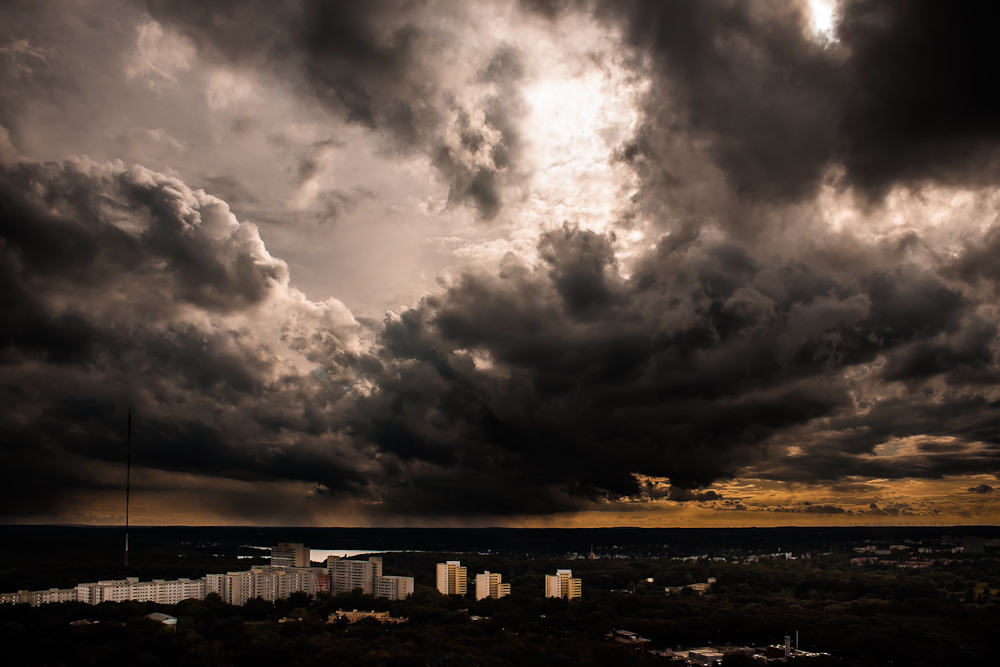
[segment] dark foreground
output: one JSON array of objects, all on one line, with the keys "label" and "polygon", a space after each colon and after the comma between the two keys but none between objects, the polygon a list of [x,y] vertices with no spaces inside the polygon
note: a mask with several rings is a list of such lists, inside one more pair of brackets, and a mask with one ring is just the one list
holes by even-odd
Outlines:
[{"label": "dark foreground", "polygon": [[[676,560],[683,548],[662,541],[663,534],[613,545],[596,540],[595,551],[618,556],[594,560],[566,558],[566,543],[527,551],[525,543],[473,553],[384,553],[385,572],[417,577],[417,594],[397,603],[356,594],[312,599],[299,594],[275,603],[258,600],[233,608],[212,597],[171,606],[134,603],[77,604],[0,607],[0,641],[5,665],[347,665],[358,666],[544,665],[560,666],[665,664],[660,658],[637,656],[602,639],[613,628],[632,630],[650,639],[654,649],[728,644],[761,645],[777,643],[798,630],[802,649],[831,653],[829,658],[802,659],[803,665],[992,665],[1000,651],[1000,565],[991,547],[981,554],[919,552],[915,538],[940,546],[942,531],[960,535],[959,529],[937,530],[924,536],[882,535],[885,541],[911,540],[913,558],[935,559],[932,566],[916,570],[887,564],[851,565],[856,545],[874,545],[876,535],[798,536],[797,540],[814,540],[808,559],[745,561],[750,550],[777,551],[777,544],[755,545],[735,538],[701,545],[705,559]],[[9,589],[56,586],[122,575],[119,565],[106,562],[104,548],[116,552],[114,534],[98,532],[52,556],[44,531],[40,539],[0,541],[0,577]],[[137,547],[131,574],[143,578],[193,576],[262,564],[263,560],[237,558],[242,539],[216,544],[166,538]],[[441,596],[431,588],[435,561],[460,558],[471,574],[489,569],[513,584],[510,598],[481,601]],[[583,582],[583,600],[570,602],[542,598],[543,575],[568,566]],[[410,620],[404,625],[325,623],[330,612],[340,609],[386,610]],[[680,595],[666,596],[664,588],[706,581],[711,576],[717,580],[702,598],[689,588]],[[174,630],[144,617],[155,610],[179,617]],[[313,548],[377,548],[383,545],[316,543]],[[752,664],[733,657],[722,664]],[[587,551],[590,544],[577,544],[572,551]],[[83,619],[100,623],[70,625]],[[987,528],[977,532],[990,539]]]}]

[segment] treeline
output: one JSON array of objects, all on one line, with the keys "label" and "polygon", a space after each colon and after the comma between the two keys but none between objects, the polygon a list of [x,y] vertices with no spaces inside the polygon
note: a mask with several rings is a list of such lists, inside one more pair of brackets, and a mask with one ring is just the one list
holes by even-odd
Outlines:
[{"label": "treeline", "polygon": [[751,564],[704,560],[628,559],[569,560],[554,557],[510,556],[463,554],[392,553],[382,555],[386,573],[415,577],[417,585],[434,586],[434,563],[459,557],[468,570],[471,581],[473,574],[487,570],[501,573],[515,595],[521,592],[530,597],[543,595],[544,577],[559,568],[571,568],[576,576],[582,579],[585,599],[590,592],[621,590],[641,593],[662,593],[665,588],[705,582],[712,576],[717,580],[713,593],[751,597],[755,595],[846,601],[872,596],[891,601],[919,597],[946,597],[951,593],[964,594],[979,587],[1000,589],[1000,562],[992,559],[964,560],[925,569],[910,569],[875,565],[859,566],[850,564],[850,554],[789,561],[779,560]]},{"label": "treeline", "polygon": [[[485,667],[508,665],[570,666],[659,664],[658,658],[642,658],[603,641],[603,634],[616,627],[631,630],[651,639],[655,648],[717,644],[768,645],[798,631],[802,649],[830,652],[831,658],[804,661],[813,667],[991,663],[999,648],[1000,603],[986,592],[998,575],[996,563],[985,561],[912,571],[851,566],[842,557],[745,565],[701,561],[513,559],[479,555],[461,555],[471,574],[486,569],[502,573],[514,586],[510,598],[483,601],[441,596],[427,584],[436,554],[386,554],[387,572],[418,576],[418,592],[408,600],[395,602],[357,594],[311,598],[300,594],[273,603],[257,599],[242,607],[230,607],[214,596],[169,607],[137,603],[0,607],[0,639],[7,665],[330,665],[361,667],[478,665]],[[572,602],[542,598],[542,576],[567,565],[584,581],[584,599]],[[380,610],[411,619],[406,625],[384,626],[371,622],[326,624],[327,616],[337,609]],[[718,579],[706,596],[665,596],[663,587],[704,581],[711,575]],[[179,617],[177,629],[169,629],[144,617],[155,610]],[[88,625],[69,625],[82,618],[101,622]]]}]

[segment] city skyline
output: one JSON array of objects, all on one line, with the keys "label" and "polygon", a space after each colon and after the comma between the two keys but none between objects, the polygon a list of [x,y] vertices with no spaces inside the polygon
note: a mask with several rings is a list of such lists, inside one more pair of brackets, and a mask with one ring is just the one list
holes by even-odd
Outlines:
[{"label": "city skyline", "polygon": [[242,606],[256,597],[272,602],[300,592],[313,597],[322,592],[332,596],[359,591],[363,594],[395,601],[405,599],[415,592],[414,577],[383,575],[381,557],[370,557],[366,560],[354,560],[332,555],[325,560],[325,567],[315,567],[310,559],[310,549],[302,543],[280,543],[270,548],[269,565],[253,565],[250,570],[205,574],[202,578],[156,579],[141,582],[137,576],[83,583],[67,589],[23,590],[0,594],[0,604],[29,604],[33,606],[52,603],[77,602],[95,605],[105,602],[138,601],[172,605],[188,599],[203,600],[210,593],[217,594],[222,602],[236,606]]},{"label": "city skyline", "polygon": [[119,525],[125,517],[127,415],[132,414],[130,525],[645,527],[995,523],[1000,512],[1000,195],[1000,96],[991,80],[999,59],[977,7],[926,0],[634,0],[342,1],[310,0],[16,0],[0,9],[0,523]]}]

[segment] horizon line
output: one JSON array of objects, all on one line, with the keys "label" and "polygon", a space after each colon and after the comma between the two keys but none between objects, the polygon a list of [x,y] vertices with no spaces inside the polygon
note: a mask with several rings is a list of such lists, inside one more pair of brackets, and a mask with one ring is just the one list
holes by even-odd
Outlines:
[{"label": "horizon line", "polygon": [[[896,528],[998,528],[998,523],[919,523],[868,522],[852,524],[793,524],[771,525],[705,526],[582,526],[570,527],[548,526],[327,526],[292,525],[227,524],[158,524],[130,526],[130,529],[195,528],[260,529],[267,530],[324,530],[337,529],[360,530],[523,530],[527,531],[558,530],[576,531],[581,530],[747,530],[780,529],[879,528],[889,527]],[[0,520],[0,528],[85,528],[122,529],[121,524],[47,523],[7,523]]]}]

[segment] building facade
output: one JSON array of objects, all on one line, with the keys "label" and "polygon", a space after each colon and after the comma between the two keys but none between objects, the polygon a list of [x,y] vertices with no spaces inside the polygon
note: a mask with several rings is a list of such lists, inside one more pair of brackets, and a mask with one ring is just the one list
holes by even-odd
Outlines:
[{"label": "building facade", "polygon": [[311,567],[310,554],[309,548],[300,543],[279,543],[278,545],[271,548],[271,566],[275,567],[288,568],[292,567],[305,568]]},{"label": "building facade", "polygon": [[371,557],[363,561],[330,556],[327,560],[327,570],[329,578],[329,591],[334,595],[359,589],[364,593],[396,600],[403,599],[414,592],[414,582],[413,577],[383,576],[383,566],[381,557]]},{"label": "building facade", "polygon": [[77,588],[65,589],[52,588],[44,591],[30,591],[24,590],[11,593],[0,594],[0,604],[28,604],[32,606],[37,606],[44,604],[62,602],[69,602],[77,600]]},{"label": "building facade", "polygon": [[466,568],[461,565],[460,561],[446,561],[448,562],[436,564],[436,578],[437,590],[445,595],[457,595],[464,596],[467,592],[467,579]]},{"label": "building facade", "polygon": [[[20,591],[0,594],[0,604],[28,604],[35,606],[48,603],[77,601],[93,605],[105,602],[137,601],[173,605],[187,599],[203,599],[210,593],[218,594],[225,603],[240,606],[257,597],[272,601],[286,598],[297,592],[314,595],[320,592],[342,593],[360,589],[365,593],[396,600],[404,599],[415,591],[413,577],[382,576],[382,559],[374,556],[365,561],[331,557],[327,562],[328,568],[284,566],[256,566],[247,571],[210,574],[200,579],[156,580],[143,582],[134,577],[78,584],[75,588],[38,591]],[[300,544],[280,544],[272,550],[272,562],[297,562],[309,564],[310,550]]]},{"label": "building facade", "polygon": [[282,575],[285,570],[281,568],[269,567],[258,567],[251,568],[252,588],[252,597],[258,597],[270,601],[275,601],[281,597],[281,583]]},{"label": "building facade", "polygon": [[146,582],[139,581],[138,578],[131,577],[123,580],[106,580],[78,585],[75,590],[77,601],[95,605],[105,601],[120,602],[127,601],[152,602],[163,604],[176,604],[185,599],[203,599],[206,594],[206,579],[155,580]]},{"label": "building facade", "polygon": [[330,592],[330,579],[325,568],[290,568],[285,570],[279,582],[279,597],[286,598],[295,592],[302,592],[311,596],[321,592]]},{"label": "building facade", "polygon": [[249,571],[207,575],[200,579],[156,580],[144,582],[134,578],[83,583],[71,589],[51,589],[44,591],[20,591],[13,593],[0,594],[0,604],[29,604],[33,606],[50,603],[77,601],[93,605],[108,602],[134,601],[173,605],[187,599],[204,599],[208,593],[217,593],[226,603],[240,606],[256,596],[271,600],[286,598],[293,593],[302,592],[312,595],[321,590],[326,590],[329,579],[322,568],[289,568],[254,567]]},{"label": "building facade", "polygon": [[373,557],[366,561],[346,559],[331,555],[327,560],[327,568],[330,578],[330,592],[334,595],[360,589],[366,594],[373,594],[375,577],[381,575],[382,567],[381,558]]},{"label": "building facade", "polygon": [[213,592],[219,595],[224,602],[237,606],[241,606],[254,597],[254,581],[252,571],[242,571],[222,574],[210,574],[205,576],[206,588],[206,595]]},{"label": "building facade", "polygon": [[383,597],[392,600],[401,600],[413,594],[414,590],[414,577],[389,576],[376,577],[375,584],[375,593],[376,597]]},{"label": "building facade", "polygon": [[498,573],[492,573],[488,571],[476,575],[476,599],[481,600],[485,598],[499,598],[504,597],[510,594],[510,584],[502,583],[502,576]]},{"label": "building facade", "polygon": [[568,569],[558,569],[555,575],[545,575],[545,597],[550,598],[556,598],[573,599],[580,598],[582,594],[582,583],[580,579],[572,577],[572,571]]}]

